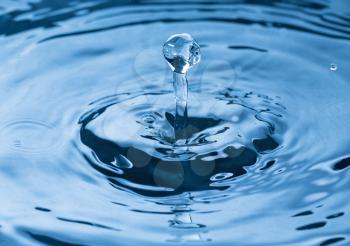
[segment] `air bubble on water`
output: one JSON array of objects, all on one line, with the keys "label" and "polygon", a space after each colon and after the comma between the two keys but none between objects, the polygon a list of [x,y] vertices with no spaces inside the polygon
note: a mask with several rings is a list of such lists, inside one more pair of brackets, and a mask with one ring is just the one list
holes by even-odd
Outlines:
[{"label": "air bubble on water", "polygon": [[189,68],[196,64],[200,62],[201,56],[200,51],[200,47],[194,39],[188,34],[185,33],[181,34],[176,34],[170,37],[166,42],[163,47],[163,54],[169,65],[174,72],[183,74],[187,72]]},{"label": "air bubble on water", "polygon": [[150,125],[154,123],[156,119],[155,118],[153,115],[144,115],[142,119],[144,123],[149,124],[150,124]]},{"label": "air bubble on water", "polygon": [[218,173],[214,175],[209,179],[212,181],[218,181],[223,180],[229,178],[233,176],[233,173]]},{"label": "air bubble on water", "polygon": [[332,63],[330,66],[330,70],[332,71],[336,71],[338,68],[336,64]]}]

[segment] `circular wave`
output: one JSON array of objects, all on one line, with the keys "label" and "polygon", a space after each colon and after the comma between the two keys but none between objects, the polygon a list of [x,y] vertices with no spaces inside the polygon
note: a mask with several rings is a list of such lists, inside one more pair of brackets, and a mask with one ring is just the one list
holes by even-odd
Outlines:
[{"label": "circular wave", "polygon": [[[188,245],[197,242],[214,245],[313,245],[346,244],[349,240],[347,225],[349,207],[347,203],[349,180],[349,83],[348,56],[350,32],[349,5],[346,1],[193,1],[187,2],[165,1],[77,1],[22,1],[0,3],[1,65],[0,72],[1,87],[0,124],[0,167],[2,207],[0,230],[3,240],[9,244],[115,244],[128,245],[143,244],[162,245],[172,242]],[[201,45],[202,62],[189,73],[189,110],[190,122],[188,143],[173,140],[174,104],[170,72],[161,54],[161,47],[170,34],[190,32]]]}]

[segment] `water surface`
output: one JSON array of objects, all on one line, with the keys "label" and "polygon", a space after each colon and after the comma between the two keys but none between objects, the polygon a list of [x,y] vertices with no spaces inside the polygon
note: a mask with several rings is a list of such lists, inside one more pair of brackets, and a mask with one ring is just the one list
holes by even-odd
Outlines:
[{"label": "water surface", "polygon": [[[348,1],[204,1],[61,1],[7,0],[0,3],[0,86],[1,92],[0,117],[0,242],[6,245],[172,245],[179,242],[184,245],[349,245],[349,220],[350,113],[349,106],[350,76],[350,6]],[[192,34],[201,46],[202,62],[189,71],[188,136],[187,141],[173,141],[175,106],[171,71],[162,56],[162,46],[170,35],[184,32]]]}]

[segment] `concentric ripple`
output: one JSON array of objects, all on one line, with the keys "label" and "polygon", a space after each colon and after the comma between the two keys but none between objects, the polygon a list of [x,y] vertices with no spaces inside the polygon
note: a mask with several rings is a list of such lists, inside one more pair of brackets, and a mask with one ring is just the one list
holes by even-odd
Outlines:
[{"label": "concentric ripple", "polygon": [[[1,186],[0,241],[5,245],[165,245],[177,243],[184,245],[348,245],[350,238],[348,226],[349,214],[350,121],[349,98],[350,2],[345,0],[331,1],[324,0],[222,1],[134,1],[6,0],[0,2],[0,58],[0,94],[0,174]],[[162,44],[174,33],[190,33],[199,43],[202,57],[200,64],[189,71],[189,114],[188,139],[173,139],[175,105],[171,73],[162,55]]]},{"label": "concentric ripple", "polygon": [[[231,180],[246,173],[244,167],[255,164],[259,155],[276,149],[279,145],[273,137],[276,125],[282,116],[280,112],[284,108],[269,106],[274,103],[272,98],[251,93],[243,93],[229,89],[205,95],[196,93],[189,98],[188,120],[187,133],[188,139],[182,139],[174,140],[174,104],[173,95],[165,92],[137,95],[128,95],[127,99],[117,95],[104,98],[93,103],[91,108],[80,120],[81,127],[80,136],[82,143],[91,149],[90,159],[92,166],[106,175],[113,184],[125,187],[145,195],[171,195],[188,191],[192,191],[212,189],[224,189],[229,187],[229,183],[224,183],[217,185],[211,181],[217,181],[220,175],[231,176]],[[264,117],[263,112],[272,115],[275,119]],[[256,104],[261,108],[255,109]],[[250,99],[255,103],[249,103]]]}]

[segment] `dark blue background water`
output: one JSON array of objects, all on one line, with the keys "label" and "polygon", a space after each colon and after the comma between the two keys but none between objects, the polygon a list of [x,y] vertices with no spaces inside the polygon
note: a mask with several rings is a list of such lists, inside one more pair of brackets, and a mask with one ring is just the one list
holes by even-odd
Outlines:
[{"label": "dark blue background water", "polygon": [[[350,115],[349,105],[350,77],[350,2],[345,0],[271,1],[132,1],[2,0],[0,4],[0,199],[0,243],[8,245],[171,245],[178,243],[185,245],[348,245],[350,241],[349,217]],[[192,34],[201,46],[202,62],[189,71],[189,137],[187,146],[171,139],[175,107],[171,72],[162,56],[162,46],[170,35],[184,32]]]}]

